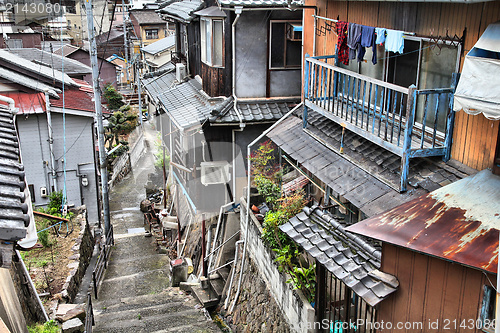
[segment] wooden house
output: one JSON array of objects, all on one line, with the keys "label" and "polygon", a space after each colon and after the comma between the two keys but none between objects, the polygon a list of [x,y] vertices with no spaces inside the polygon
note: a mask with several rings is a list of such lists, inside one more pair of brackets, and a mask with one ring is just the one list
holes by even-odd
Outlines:
[{"label": "wooden house", "polygon": [[[478,40],[488,27],[497,21],[500,7],[497,2],[445,2],[305,1],[303,25],[303,91],[304,113],[299,117],[290,117],[267,134],[281,149],[284,161],[310,179],[311,193],[319,202],[322,197],[321,214],[327,214],[326,220],[339,220],[347,235],[357,229],[357,224],[384,212],[391,211],[445,190],[448,185],[488,168],[498,169],[499,115],[489,111],[496,105],[490,77],[497,75],[500,69],[495,58],[500,44],[489,34],[487,46]],[[443,331],[443,318],[479,320],[481,303],[491,290],[481,289],[487,278],[479,272],[427,256],[402,248],[367,229],[361,233],[367,242],[372,238],[383,240],[383,245],[368,242],[381,251],[381,261],[371,267],[400,280],[393,294],[380,293],[379,304],[371,303],[370,292],[371,284],[357,284],[365,279],[352,260],[339,260],[329,256],[330,250],[315,243],[330,235],[337,236],[338,230],[317,232],[326,225],[323,221],[297,229],[298,222],[289,222],[282,229],[317,260],[318,292],[316,312],[318,321],[341,322],[364,320],[364,325],[343,329],[349,332],[373,332],[387,330],[367,324],[379,320],[392,321],[418,318],[436,320],[422,313],[436,315],[441,322],[438,330],[403,327],[403,331]],[[479,55],[471,51],[474,47],[485,51],[478,56],[489,59],[488,71],[474,76],[487,79],[481,83],[485,94],[464,92],[460,85],[471,86],[470,74],[466,75],[466,58]],[[360,47],[353,43],[354,59],[349,57],[349,36],[354,26],[360,34],[365,27],[374,29],[392,42],[373,43],[379,34],[375,35],[360,57]],[[447,273],[444,285],[461,284],[435,295],[430,290],[438,290],[436,277]],[[486,251],[477,243],[471,242],[471,250],[484,251],[489,255],[498,250],[497,238]],[[422,216],[420,223],[437,218],[441,212],[431,209]],[[457,96],[485,103],[474,107],[460,99],[463,110],[457,106]],[[409,227],[405,231],[410,238],[425,230]],[[365,248],[354,252],[369,259],[370,251]],[[473,298],[473,304],[452,297]],[[411,306],[420,307],[425,303],[430,305],[419,312]],[[431,289],[423,294],[418,292],[426,286]],[[320,327],[320,331],[330,332],[331,327]],[[408,269],[418,275],[418,279],[412,278]],[[401,225],[405,224],[405,215],[401,215]],[[306,217],[297,215],[302,224]],[[414,209],[427,209],[416,204]],[[495,276],[487,275],[494,282]],[[496,268],[487,273],[496,273]]]}]

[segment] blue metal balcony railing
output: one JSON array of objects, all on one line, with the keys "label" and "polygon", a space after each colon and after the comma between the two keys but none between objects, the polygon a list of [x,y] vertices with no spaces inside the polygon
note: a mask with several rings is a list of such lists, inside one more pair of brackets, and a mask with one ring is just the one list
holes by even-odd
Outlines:
[{"label": "blue metal balcony railing", "polygon": [[326,60],[335,56],[313,57],[306,56],[304,87],[304,128],[307,123],[307,108],[311,109],[344,126],[349,130],[375,143],[401,157],[401,174],[400,191],[406,191],[410,159],[417,157],[442,156],[445,161],[449,159],[454,118],[453,105],[454,88],[417,90],[414,85],[406,88],[362,75],[327,63]]}]

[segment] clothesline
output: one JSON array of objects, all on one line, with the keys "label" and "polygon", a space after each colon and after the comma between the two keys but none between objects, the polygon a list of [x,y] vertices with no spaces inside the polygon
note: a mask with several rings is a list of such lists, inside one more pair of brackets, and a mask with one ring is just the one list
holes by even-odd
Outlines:
[{"label": "clothesline", "polygon": [[[315,18],[324,19],[322,20],[330,21],[336,23],[338,22],[338,20],[329,18],[316,15],[311,15]],[[402,31],[404,35],[416,36],[415,35],[417,34],[413,32],[408,32]]]}]

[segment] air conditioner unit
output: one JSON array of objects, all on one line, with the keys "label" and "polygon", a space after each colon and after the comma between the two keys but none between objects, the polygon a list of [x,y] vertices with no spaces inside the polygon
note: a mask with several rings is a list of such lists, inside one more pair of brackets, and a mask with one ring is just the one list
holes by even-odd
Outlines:
[{"label": "air conditioner unit", "polygon": [[201,162],[201,182],[204,186],[215,184],[221,184],[228,183],[230,180],[229,163],[226,161],[218,161],[214,162]]},{"label": "air conditioner unit", "polygon": [[186,77],[187,73],[186,74],[186,69],[185,65],[181,63],[177,63],[176,66],[176,79],[178,82],[182,82],[185,77]]}]

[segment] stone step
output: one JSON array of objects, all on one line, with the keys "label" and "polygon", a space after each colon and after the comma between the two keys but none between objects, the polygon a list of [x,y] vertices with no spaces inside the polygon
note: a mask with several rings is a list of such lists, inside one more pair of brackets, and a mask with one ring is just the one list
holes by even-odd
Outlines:
[{"label": "stone step", "polygon": [[173,327],[157,331],[150,333],[211,333],[220,332],[222,331],[218,328],[210,326],[207,326],[207,323],[201,322],[200,323],[185,325],[183,326]]},{"label": "stone step", "polygon": [[219,279],[211,279],[209,283],[210,283],[211,286],[213,291],[217,294],[217,298],[220,299],[223,293],[223,292],[225,285],[225,281],[221,278],[217,278]]},{"label": "stone step", "polygon": [[207,289],[203,289],[200,285],[191,287],[191,290],[193,295],[203,307],[207,308],[212,308],[218,305],[218,304],[220,300],[220,296],[215,293],[213,289],[209,286]]},{"label": "stone step", "polygon": [[[126,297],[118,299],[107,299],[99,301],[95,301],[94,308],[99,311],[104,309],[107,312],[119,311],[163,304],[168,300],[171,302],[180,301],[184,302],[186,295],[180,293],[174,289],[168,288],[163,291],[158,293],[151,293],[144,295],[130,297]],[[194,305],[195,303],[194,299],[191,298]]]},{"label": "stone step", "polygon": [[218,270],[217,272],[221,277],[224,281],[224,284],[228,280],[230,272],[230,266],[226,266]]},{"label": "stone step", "polygon": [[[137,312],[129,315],[131,316],[127,319],[114,319],[106,321],[102,321],[98,316],[96,319],[96,325],[93,329],[93,332],[114,333],[142,333],[142,332],[146,333],[162,330],[180,328],[186,326],[199,324],[200,310],[192,308],[188,310],[167,314],[166,313],[150,315],[146,314],[143,315]],[[203,326],[216,328],[215,324],[207,320]],[[192,330],[189,332],[197,332]]]},{"label": "stone step", "polygon": [[123,275],[115,277],[105,273],[105,278],[101,283],[99,290],[98,298],[104,297],[105,298],[118,299],[126,297],[145,295],[153,293],[159,293],[170,286],[169,272],[167,268],[135,273],[123,276]]}]

